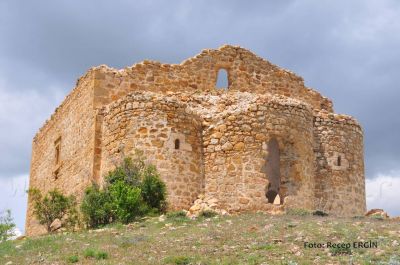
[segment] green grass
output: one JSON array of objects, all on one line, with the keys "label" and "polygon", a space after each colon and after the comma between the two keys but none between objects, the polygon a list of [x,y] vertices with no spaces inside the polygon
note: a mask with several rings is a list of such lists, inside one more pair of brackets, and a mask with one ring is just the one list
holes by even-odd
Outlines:
[{"label": "green grass", "polygon": [[190,264],[190,258],[185,256],[173,256],[171,257],[167,257],[165,260],[165,264],[183,265],[187,265]]},{"label": "green grass", "polygon": [[[209,265],[232,264],[349,264],[350,260],[355,264],[396,264],[400,259],[397,246],[393,245],[395,240],[399,241],[400,222],[388,220],[377,220],[373,218],[336,218],[332,216],[319,217],[308,214],[303,215],[303,211],[297,211],[296,214],[273,216],[261,213],[249,213],[233,216],[215,216],[211,218],[204,217],[192,220],[177,212],[169,214],[164,218],[152,217],[127,225],[115,224],[96,230],[47,235],[0,243],[0,264],[52,264],[152,264],[156,265],[173,264],[205,264]],[[304,248],[304,242],[325,242],[329,241],[337,243],[359,241],[378,241],[378,248],[364,249],[350,248],[351,253],[328,249]]]},{"label": "green grass", "polygon": [[75,263],[79,262],[79,257],[75,255],[71,255],[73,256],[69,256],[67,259],[67,262],[70,263]]}]

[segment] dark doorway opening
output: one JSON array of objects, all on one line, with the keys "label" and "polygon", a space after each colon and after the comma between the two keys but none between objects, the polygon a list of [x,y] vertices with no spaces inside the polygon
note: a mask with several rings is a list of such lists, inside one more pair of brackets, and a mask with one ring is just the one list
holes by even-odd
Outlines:
[{"label": "dark doorway opening", "polygon": [[[274,203],[276,198],[279,193],[281,180],[280,175],[280,153],[278,141],[274,138],[271,138],[267,144],[267,148],[268,154],[266,158],[265,172],[267,176],[269,183],[266,192],[266,196],[268,200],[268,203]],[[280,199],[279,204],[283,203]]]}]

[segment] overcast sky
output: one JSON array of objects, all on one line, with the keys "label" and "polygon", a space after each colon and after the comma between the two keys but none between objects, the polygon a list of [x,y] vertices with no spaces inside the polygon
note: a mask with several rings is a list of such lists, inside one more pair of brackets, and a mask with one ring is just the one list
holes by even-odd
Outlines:
[{"label": "overcast sky", "polygon": [[27,187],[32,137],[74,86],[77,78],[82,75],[92,66],[103,64],[118,68],[126,67],[145,59],[157,60],[168,63],[177,63],[200,52],[203,48],[216,48],[224,44],[241,45],[273,63],[297,73],[304,78],[306,85],[316,89],[333,100],[336,112],[354,115],[364,127],[368,207],[383,207],[392,214],[400,215],[396,202],[400,200],[399,192],[400,186],[400,91],[399,87],[400,67],[400,1],[395,0],[311,1],[220,1],[216,0],[192,1],[187,0],[175,1],[70,1],[43,1],[0,0],[0,209],[11,208],[18,225],[22,230],[24,221],[26,198],[23,191]]}]

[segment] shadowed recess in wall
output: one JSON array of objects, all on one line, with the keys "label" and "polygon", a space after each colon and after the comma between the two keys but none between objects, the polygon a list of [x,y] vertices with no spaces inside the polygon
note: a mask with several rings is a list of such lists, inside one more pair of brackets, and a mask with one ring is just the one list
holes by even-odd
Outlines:
[{"label": "shadowed recess in wall", "polygon": [[269,182],[267,190],[266,196],[268,200],[268,203],[274,203],[275,197],[279,194],[280,186],[280,154],[278,142],[275,138],[271,138],[268,143],[268,154],[266,160],[265,172],[268,178]]}]

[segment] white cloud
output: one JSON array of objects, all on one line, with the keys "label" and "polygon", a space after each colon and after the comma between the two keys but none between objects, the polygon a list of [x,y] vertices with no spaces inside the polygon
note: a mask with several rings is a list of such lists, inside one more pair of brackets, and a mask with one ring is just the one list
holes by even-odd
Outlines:
[{"label": "white cloud", "polygon": [[400,175],[400,171],[393,171],[389,174],[379,174],[376,178],[370,179],[366,179],[366,191],[367,207],[368,209],[379,208],[384,209],[391,216],[399,216],[400,214]]},{"label": "white cloud", "polygon": [[0,178],[0,211],[10,209],[13,218],[15,222],[17,227],[20,231],[24,231],[25,219],[27,204],[27,195],[26,191],[29,187],[29,175],[21,175],[13,178]]}]

